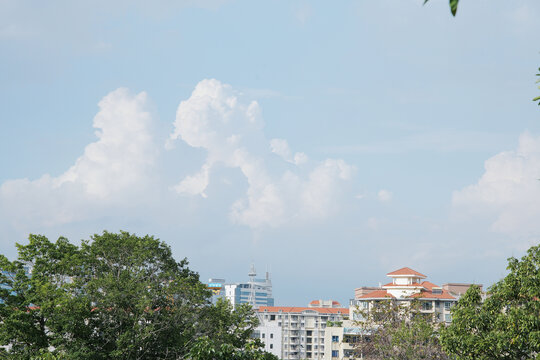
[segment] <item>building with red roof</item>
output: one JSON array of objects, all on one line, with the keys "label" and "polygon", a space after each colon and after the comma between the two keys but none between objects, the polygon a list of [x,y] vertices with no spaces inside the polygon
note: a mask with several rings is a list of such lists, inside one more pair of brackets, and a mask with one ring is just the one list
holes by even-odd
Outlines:
[{"label": "building with red roof", "polygon": [[403,302],[410,302],[415,299],[421,302],[421,311],[425,313],[432,313],[436,321],[451,322],[450,308],[459,298],[442,287],[425,280],[427,276],[419,272],[408,267],[405,267],[386,274],[392,281],[375,290],[361,293],[357,295],[352,303],[364,310],[369,310],[377,301],[388,300]]},{"label": "building with red roof", "polygon": [[348,318],[349,309],[341,307],[339,302],[332,300],[312,300],[307,307],[273,306],[262,306],[257,309],[257,315],[261,324],[256,328],[254,336],[260,339],[265,345],[265,350],[272,353],[281,359],[323,359],[325,355],[325,332],[328,324],[341,326],[343,320]]}]

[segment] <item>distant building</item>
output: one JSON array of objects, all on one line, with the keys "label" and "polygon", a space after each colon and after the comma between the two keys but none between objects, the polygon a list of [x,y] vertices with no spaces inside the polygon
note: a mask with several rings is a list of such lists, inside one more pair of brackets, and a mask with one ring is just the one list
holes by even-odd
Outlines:
[{"label": "distant building", "polygon": [[326,329],[324,345],[325,347],[324,360],[347,359],[352,359],[356,358],[354,349],[359,339],[363,332],[357,325],[356,327],[352,320],[344,320],[340,326],[328,326]]},{"label": "distant building", "polygon": [[225,297],[225,279],[217,278],[210,278],[206,287],[212,291],[212,303],[216,303],[217,299]]},{"label": "distant building", "polygon": [[381,290],[381,288],[379,287],[372,287],[362,286],[364,287],[356,288],[355,291],[355,298],[358,298],[364,295],[372,292],[376,290]]},{"label": "distant building", "polygon": [[[259,307],[257,315],[261,323],[257,329],[260,338],[266,345],[266,349],[283,360],[296,359],[323,359],[325,354],[325,330],[328,325],[340,326],[343,320],[348,318],[349,309],[343,307],[336,301],[313,300],[308,307]],[[270,350],[268,345],[269,335],[261,336],[271,330],[275,332],[273,336],[274,346]],[[316,307],[317,303],[321,303],[325,307]],[[278,334],[282,335],[280,339],[275,339]],[[277,330],[281,328],[281,333]]]},{"label": "distant building", "polygon": [[[464,295],[465,293],[473,284],[463,283],[448,283],[442,285],[442,288],[458,298]],[[479,286],[481,292],[483,287],[480,283],[476,285]]]},{"label": "distant building", "polygon": [[433,314],[434,320],[440,322],[451,322],[450,307],[458,300],[457,296],[453,295],[447,290],[437,285],[425,280],[426,276],[412,269],[405,267],[387,274],[393,281],[382,286],[378,289],[356,297],[351,302],[350,306],[358,306],[360,309],[369,311],[374,304],[378,301],[392,299],[402,303],[410,302],[414,299],[420,301],[422,313]]},{"label": "distant building", "polygon": [[332,300],[312,300],[308,305],[308,307],[328,308],[341,308],[342,306],[338,301]]},{"label": "distant building", "polygon": [[247,303],[251,305],[255,308],[262,306],[274,306],[274,299],[272,295],[272,283],[270,279],[270,275],[267,271],[264,279],[256,279],[257,275],[253,264],[248,274],[250,280],[247,282],[225,283],[225,279],[210,278],[207,287],[213,291],[213,301],[215,302],[217,298],[224,297],[228,299],[233,306],[233,309],[237,305]]}]

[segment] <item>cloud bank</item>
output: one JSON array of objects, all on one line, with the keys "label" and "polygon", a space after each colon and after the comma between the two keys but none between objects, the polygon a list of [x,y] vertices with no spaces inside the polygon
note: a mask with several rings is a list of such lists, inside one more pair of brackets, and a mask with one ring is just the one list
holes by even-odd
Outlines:
[{"label": "cloud bank", "polygon": [[[190,98],[180,103],[167,145],[172,146],[175,141],[182,140],[191,147],[204,149],[207,155],[198,172],[185,177],[177,183],[168,179],[168,169],[184,165],[186,158],[163,157],[161,150],[164,139],[158,139],[154,128],[158,123],[151,113],[147,93],[132,94],[128,89],[120,88],[110,93],[99,102],[99,111],[93,120],[97,140],[87,145],[83,153],[68,170],[57,176],[46,174],[35,180],[25,179],[9,180],[0,185],[0,213],[3,217],[3,223],[26,230],[29,225],[52,226],[129,213],[144,213],[143,209],[154,206],[164,209],[176,209],[186,203],[185,197],[197,196],[208,197],[207,189],[212,179],[212,172],[216,166],[238,169],[248,183],[231,184],[246,193],[225,206],[230,210],[222,215],[233,223],[253,228],[274,227],[324,219],[338,212],[346,195],[344,184],[350,183],[355,169],[342,160],[328,159],[318,162],[308,160],[305,154],[291,151],[285,139],[266,140],[263,130],[264,125],[258,103],[246,100],[230,86],[215,80],[203,80],[195,88]],[[170,197],[171,192],[182,196]]]}]

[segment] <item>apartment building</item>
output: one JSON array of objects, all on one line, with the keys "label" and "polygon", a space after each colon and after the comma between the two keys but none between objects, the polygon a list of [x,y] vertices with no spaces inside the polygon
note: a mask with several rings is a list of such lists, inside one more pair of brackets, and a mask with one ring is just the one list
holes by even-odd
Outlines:
[{"label": "apartment building", "polygon": [[420,312],[428,314],[433,314],[434,321],[443,322],[451,322],[451,318],[450,309],[459,298],[452,294],[447,290],[442,287],[425,280],[427,276],[407,267],[405,267],[389,273],[386,275],[391,278],[391,282],[381,286],[379,289],[368,292],[358,296],[349,304],[352,306],[357,306],[362,310],[369,310],[378,301],[388,299],[392,299],[402,303],[410,302],[414,299],[419,300],[421,305]]},{"label": "apartment building", "polygon": [[350,320],[344,320],[340,326],[335,325],[326,327],[325,340],[325,348],[326,350],[323,358],[324,360],[347,359],[355,359],[355,350],[354,348],[357,342],[359,336],[366,335],[364,331],[354,324],[354,321]]},{"label": "apartment building", "polygon": [[[336,301],[330,301],[314,300],[306,307],[263,306],[259,308],[257,314],[260,324],[256,331],[262,341],[266,344],[269,338],[268,329],[274,329],[279,328],[282,333],[274,332],[272,336],[272,340],[276,340],[276,336],[280,336],[280,342],[275,342],[273,348],[267,350],[284,360],[295,359],[323,359],[325,354],[325,332],[328,324],[333,324],[340,325],[344,319],[348,319],[349,309],[344,308]],[[318,307],[318,303],[327,307]],[[263,339],[262,333],[266,333]]]}]

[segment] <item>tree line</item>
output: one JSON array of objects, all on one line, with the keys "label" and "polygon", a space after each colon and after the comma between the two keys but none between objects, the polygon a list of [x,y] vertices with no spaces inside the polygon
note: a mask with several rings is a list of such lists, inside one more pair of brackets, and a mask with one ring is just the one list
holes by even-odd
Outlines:
[{"label": "tree line", "polygon": [[211,293],[199,279],[198,274],[189,269],[187,260],[175,261],[169,246],[152,236],[139,237],[128,232],[110,233],[106,231],[76,246],[61,236],[55,243],[40,235],[30,235],[28,245],[17,244],[18,258],[12,262],[0,254],[0,358],[37,360],[42,359],[119,359],[264,360],[276,360],[276,357],[264,351],[261,341],[251,337],[258,321],[249,305],[240,305],[233,310],[228,301],[220,300],[214,305],[211,301]]}]

